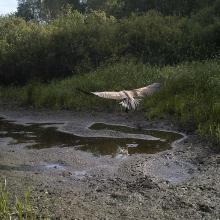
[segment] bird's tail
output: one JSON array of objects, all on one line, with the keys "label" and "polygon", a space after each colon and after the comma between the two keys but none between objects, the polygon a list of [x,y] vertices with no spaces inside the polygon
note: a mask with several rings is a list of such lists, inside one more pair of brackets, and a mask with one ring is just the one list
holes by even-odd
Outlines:
[{"label": "bird's tail", "polygon": [[140,102],[140,99],[125,99],[119,103],[123,107],[129,110],[133,109],[133,110],[137,109],[138,106]]},{"label": "bird's tail", "polygon": [[76,90],[84,94],[89,95],[93,95],[91,96],[95,95],[91,93],[82,89],[78,88],[76,88]]}]

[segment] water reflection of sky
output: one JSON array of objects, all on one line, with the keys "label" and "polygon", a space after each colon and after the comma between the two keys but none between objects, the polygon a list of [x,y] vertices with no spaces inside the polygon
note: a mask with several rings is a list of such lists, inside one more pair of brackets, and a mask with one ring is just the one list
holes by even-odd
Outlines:
[{"label": "water reflection of sky", "polygon": [[[89,127],[90,130],[103,131],[108,134],[108,132],[118,134],[114,137],[104,137],[100,135],[92,137],[79,136],[72,134],[59,131],[54,127],[49,127],[55,124],[31,124],[23,125],[15,124],[11,121],[8,121],[0,118],[0,143],[1,139],[5,140],[5,144],[14,145],[37,149],[56,147],[73,147],[78,150],[89,152],[96,156],[109,155],[113,157],[124,156],[143,153],[147,154],[151,154],[170,149],[172,142],[182,137],[182,135],[170,132],[150,130],[141,130],[134,128],[118,125],[111,125],[99,123],[95,123]],[[139,135],[142,135],[140,139]],[[47,127],[43,126],[47,125]]]}]

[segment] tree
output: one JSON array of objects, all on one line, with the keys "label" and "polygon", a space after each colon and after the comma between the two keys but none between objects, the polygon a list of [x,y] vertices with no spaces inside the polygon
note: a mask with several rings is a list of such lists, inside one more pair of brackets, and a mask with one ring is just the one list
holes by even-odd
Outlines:
[{"label": "tree", "polygon": [[24,18],[26,20],[38,20],[40,18],[41,4],[41,0],[18,0],[17,16]]},{"label": "tree", "polygon": [[189,16],[198,11],[202,8],[206,7],[214,3],[217,0],[88,0],[87,3],[89,9],[98,10],[103,10],[108,14],[113,15],[120,18],[123,17],[131,15],[133,13],[141,14],[146,12],[150,10],[155,10],[164,15],[168,15]]},{"label": "tree", "polygon": [[74,0],[18,0],[17,16],[22,17],[26,20],[44,21],[48,21],[53,19],[65,11],[66,8],[72,8],[82,12],[86,11],[85,10],[85,5],[84,1]]}]

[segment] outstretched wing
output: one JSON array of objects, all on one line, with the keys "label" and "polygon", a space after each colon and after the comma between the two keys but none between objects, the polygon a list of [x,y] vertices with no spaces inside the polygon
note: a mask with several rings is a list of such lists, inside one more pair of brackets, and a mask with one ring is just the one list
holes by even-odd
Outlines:
[{"label": "outstretched wing", "polygon": [[89,92],[79,88],[76,88],[76,90],[81,92],[87,95],[93,95],[98,96],[102,98],[117,100],[122,100],[126,98],[127,98],[127,97],[124,92],[120,91],[120,92],[109,91],[111,92],[106,91],[104,92]]},{"label": "outstretched wing", "polygon": [[122,100],[128,97],[126,97],[126,96],[122,91],[118,92],[113,92],[109,91],[111,92],[90,92],[93,94],[100,97],[108,99],[118,100]]},{"label": "outstretched wing", "polygon": [[132,90],[130,91],[134,94],[133,97],[142,97],[147,96],[152,94],[160,89],[160,83],[154,83],[145,87],[140,88]]},{"label": "outstretched wing", "polygon": [[137,89],[129,90],[125,90],[117,92],[113,91],[95,92],[88,92],[81,89],[77,88],[77,90],[82,92],[88,95],[95,95],[102,98],[108,99],[119,100],[121,101],[120,104],[127,109],[133,109],[135,110],[139,104],[140,100],[140,98],[145,96],[150,95],[155,92],[159,90],[160,86],[160,83],[153,83],[153,84]]}]

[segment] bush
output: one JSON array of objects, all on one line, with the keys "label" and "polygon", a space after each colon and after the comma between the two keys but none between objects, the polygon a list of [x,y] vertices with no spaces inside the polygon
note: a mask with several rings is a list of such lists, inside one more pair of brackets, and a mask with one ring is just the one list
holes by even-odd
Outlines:
[{"label": "bush", "polygon": [[108,58],[113,55],[112,36],[115,32],[111,29],[115,19],[106,17],[105,13],[94,12],[85,17],[83,15],[76,11],[65,16],[61,16],[50,24],[43,25],[30,22],[26,22],[20,18],[10,17],[1,19],[0,24],[0,45],[1,49],[0,56],[0,84],[25,84],[28,80],[38,79],[46,81],[56,78],[62,78],[78,72],[83,69],[83,71],[96,67]]},{"label": "bush", "polygon": [[[82,72],[88,72],[111,60],[117,61],[124,57],[133,57],[146,63],[163,66],[169,64],[174,64],[185,61],[201,60],[218,56],[220,49],[220,23],[219,14],[217,10],[219,7],[218,0],[217,3],[211,7],[203,10],[191,18],[180,17],[176,16],[164,16],[154,11],[150,11],[141,16],[133,15],[129,17],[118,20],[111,16],[107,16],[103,11],[93,11],[88,14],[83,15],[77,11],[68,11],[50,23],[41,23],[27,22],[21,18],[17,18],[12,16],[0,18],[0,84],[6,84],[23,85],[29,81],[37,79],[46,82],[54,79],[63,78]],[[207,20],[201,19],[202,14],[209,15],[213,19]]]},{"label": "bush", "polygon": [[152,11],[143,16],[133,16],[129,18],[122,21],[119,27],[117,33],[118,35],[117,39],[119,40],[118,52],[121,56],[128,55],[134,56],[138,58],[142,58],[145,63],[158,64],[156,65],[172,64],[180,61],[181,54],[179,54],[179,47],[181,47],[181,38],[182,32],[181,27],[183,20],[178,17],[164,17],[154,11]]},{"label": "bush", "polygon": [[195,130],[203,136],[211,137],[215,140],[220,141],[220,73],[219,71],[220,65],[219,61],[208,61],[201,63],[196,62],[188,64],[180,65],[173,67],[166,67],[162,69],[162,76],[166,78],[164,86],[161,92],[145,100],[144,108],[148,109],[147,117],[151,119],[155,117],[163,117],[169,115],[174,116],[180,123],[188,128]]}]

